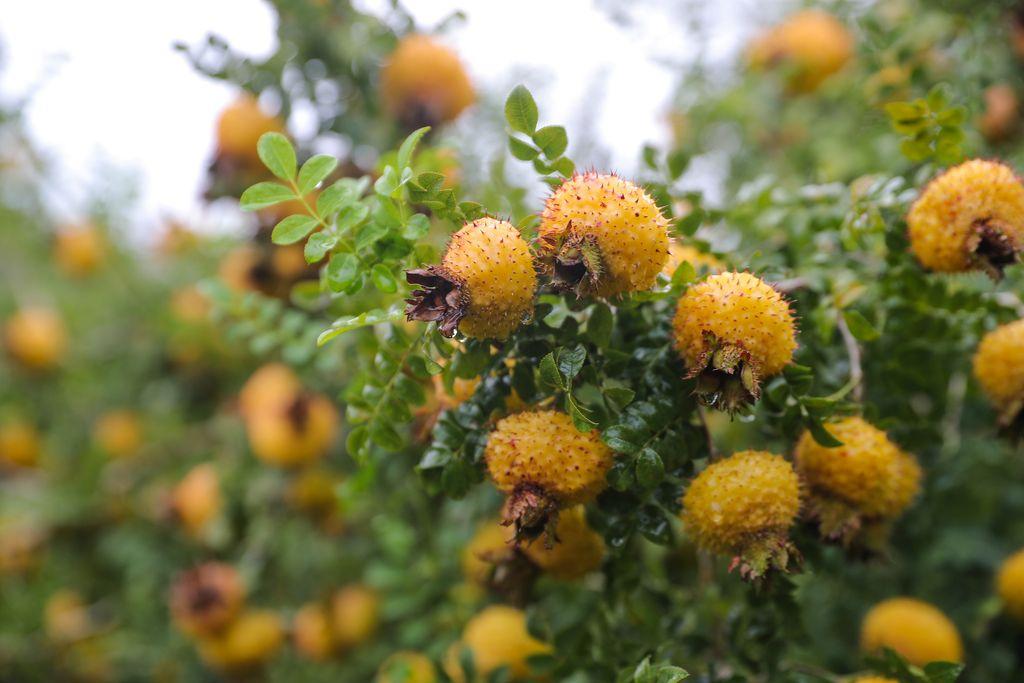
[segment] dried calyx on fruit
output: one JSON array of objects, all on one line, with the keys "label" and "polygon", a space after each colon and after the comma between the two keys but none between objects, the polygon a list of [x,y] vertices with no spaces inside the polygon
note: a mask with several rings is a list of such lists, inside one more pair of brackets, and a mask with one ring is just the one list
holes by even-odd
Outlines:
[{"label": "dried calyx on fruit", "polygon": [[173,619],[181,630],[192,636],[210,635],[221,631],[235,618],[242,606],[244,597],[244,588],[237,570],[229,565],[217,562],[209,562],[178,575],[172,586],[170,596],[170,608]]},{"label": "dried calyx on fruit", "polygon": [[788,537],[788,533],[801,507],[799,480],[791,465],[781,456],[761,451],[742,451],[710,465],[691,482],[683,499],[682,517],[687,531],[701,548],[715,553],[734,556],[730,568],[738,568],[744,579],[753,580],[762,577],[772,569],[787,570],[791,560],[799,556]]},{"label": "dried calyx on fruit", "polygon": [[885,539],[888,525],[906,509],[920,490],[921,469],[915,459],[890,441],[887,434],[858,417],[850,417],[825,425],[825,429],[843,444],[836,447],[825,447],[818,443],[808,430],[802,435],[795,449],[795,460],[798,471],[809,489],[807,515],[817,520],[823,537],[841,540],[845,545],[855,540],[863,541],[868,549],[876,549]]},{"label": "dried calyx on fruit", "polygon": [[778,373],[789,363],[796,348],[796,326],[788,303],[774,288],[750,273],[726,272],[711,276],[701,283],[691,286],[679,300],[673,324],[675,346],[687,365],[688,378],[697,378],[697,394],[705,404],[733,413],[759,400],[762,380]]},{"label": "dried calyx on fruit", "polygon": [[484,456],[490,476],[498,488],[509,496],[505,509],[505,524],[514,526],[516,540],[536,538],[546,533],[545,542],[552,543],[555,539],[559,510],[593,500],[606,487],[606,474],[613,461],[613,453],[601,440],[596,431],[585,433],[579,431],[568,415],[555,411],[531,411],[512,415],[499,421],[489,436]]},{"label": "dried calyx on fruit", "polygon": [[994,279],[1001,279],[1003,268],[1019,261],[1024,244],[1024,186],[1010,168],[998,162],[982,160],[970,160],[946,171],[931,182],[911,208],[907,218],[911,249],[923,266],[934,271],[950,273],[981,270]]},{"label": "dried calyx on fruit", "polygon": [[589,172],[573,176],[556,189],[546,202],[538,231],[537,244],[545,266],[556,288],[574,292],[579,296],[609,297],[619,294],[650,289],[667,262],[669,254],[668,222],[651,196],[642,188],[613,174]]},{"label": "dried calyx on fruit", "polygon": [[407,301],[406,315],[409,320],[436,322],[442,335],[452,338],[458,330],[466,336],[481,339],[504,339],[532,314],[537,279],[529,248],[513,224],[493,218],[482,218],[466,224],[453,235],[439,265],[407,271],[406,278],[410,284],[418,287]]}]

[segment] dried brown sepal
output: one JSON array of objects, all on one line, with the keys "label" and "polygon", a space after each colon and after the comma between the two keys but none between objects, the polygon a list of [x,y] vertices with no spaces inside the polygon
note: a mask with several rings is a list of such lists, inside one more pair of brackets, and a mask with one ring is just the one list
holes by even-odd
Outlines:
[{"label": "dried brown sepal", "polygon": [[517,548],[509,546],[505,549],[480,554],[480,558],[493,566],[485,581],[487,588],[511,604],[524,607],[528,602],[534,584],[540,573],[540,569]]},{"label": "dried brown sepal", "polygon": [[1020,253],[1013,241],[1008,236],[1008,231],[997,220],[983,220],[975,223],[975,233],[967,244],[973,262],[993,280],[998,281],[1002,279],[1005,268],[1020,261]]},{"label": "dried brown sepal", "polygon": [[202,634],[212,634],[224,628],[234,617],[241,605],[242,599],[242,588],[236,573],[232,568],[212,561],[180,574],[172,586],[170,596],[170,606],[172,614],[179,625],[187,631]]},{"label": "dried brown sepal", "polygon": [[582,297],[596,290],[600,279],[604,271],[604,267],[596,240],[592,237],[580,238],[571,235],[558,249],[552,263],[552,285],[556,291],[571,291],[578,297]]},{"label": "dried brown sepal", "polygon": [[509,498],[504,510],[503,526],[514,526],[513,542],[517,548],[521,542],[530,542],[543,536],[546,547],[551,548],[557,540],[556,531],[559,509],[558,503],[540,488],[531,484],[522,484],[514,490]]},{"label": "dried brown sepal", "polygon": [[450,338],[455,335],[459,323],[466,313],[469,303],[468,294],[464,291],[463,284],[442,266],[429,266],[425,268],[406,271],[406,279],[409,284],[420,288],[413,291],[411,297],[407,299],[405,313],[409,321],[437,322],[439,330],[443,336]]},{"label": "dried brown sepal", "polygon": [[286,409],[285,414],[294,431],[300,433],[304,431],[309,421],[310,407],[309,397],[304,394],[300,394],[291,401]]},{"label": "dried brown sepal", "polygon": [[756,368],[751,362],[750,354],[739,345],[722,345],[711,333],[705,332],[707,351],[700,356],[697,363],[686,375],[687,379],[697,378],[696,393],[702,404],[734,414],[755,403],[761,396],[761,386],[759,374]]}]

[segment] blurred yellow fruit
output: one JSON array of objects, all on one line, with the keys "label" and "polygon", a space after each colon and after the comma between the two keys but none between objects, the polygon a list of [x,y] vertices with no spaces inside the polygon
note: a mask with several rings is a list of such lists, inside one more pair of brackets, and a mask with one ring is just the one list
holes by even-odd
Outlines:
[{"label": "blurred yellow fruit", "polygon": [[239,410],[243,417],[247,419],[254,416],[265,409],[273,407],[283,396],[291,396],[298,393],[301,389],[301,383],[293,371],[286,365],[279,363],[270,363],[262,366],[252,374],[243,386],[239,393]]},{"label": "blurred yellow fruit", "polygon": [[989,142],[998,143],[1010,137],[1019,125],[1019,100],[1015,91],[1012,86],[1004,83],[990,86],[984,92],[984,111],[977,121],[978,129]]},{"label": "blurred yellow fruit", "polygon": [[124,409],[107,412],[99,417],[93,428],[93,439],[97,446],[108,455],[115,458],[122,458],[134,455],[142,445],[143,439],[143,428],[139,416],[133,411]]},{"label": "blurred yellow fruit", "polygon": [[681,264],[688,263],[693,267],[695,272],[699,272],[703,268],[713,273],[725,269],[725,264],[712,255],[699,251],[696,247],[673,240],[669,246],[669,257],[661,273],[670,279]]},{"label": "blurred yellow fruit", "polygon": [[19,419],[13,419],[0,423],[0,464],[18,467],[33,467],[37,465],[42,450],[41,439],[37,429],[31,424]]},{"label": "blurred yellow fruit", "polygon": [[973,369],[975,377],[989,399],[1000,413],[1000,423],[1008,427],[1024,413],[1024,318],[998,327],[984,335],[973,358]]},{"label": "blurred yellow fruit", "polygon": [[205,661],[216,668],[232,672],[247,671],[260,667],[275,655],[283,643],[285,633],[280,617],[272,611],[251,609],[239,615],[223,632],[211,637],[205,637],[199,641],[199,653]]},{"label": "blurred yellow fruit", "polygon": [[59,643],[68,643],[79,640],[88,634],[91,629],[89,613],[86,604],[77,592],[65,589],[56,592],[47,601],[44,608],[44,626],[48,638]]},{"label": "blurred yellow fruit", "polygon": [[329,611],[324,605],[315,602],[303,605],[297,612],[292,623],[292,631],[295,648],[305,657],[315,661],[322,661],[328,659],[334,653],[336,645]]},{"label": "blurred yellow fruit", "polygon": [[255,98],[246,93],[241,95],[231,104],[222,111],[218,118],[216,128],[218,153],[239,159],[256,166],[260,165],[257,149],[257,142],[264,133],[273,132],[284,133],[284,125],[280,119],[263,111]]},{"label": "blurred yellow fruit", "polygon": [[754,68],[771,68],[780,66],[786,70],[787,83],[790,91],[804,93],[814,91],[829,77],[843,68],[853,56],[855,47],[853,34],[831,14],[818,10],[804,10],[791,16],[755,39],[748,48],[748,60]]},{"label": "blurred yellow fruit", "polygon": [[1006,559],[999,571],[997,581],[998,593],[1008,614],[1020,622],[1024,622],[1024,548]]},{"label": "blurred yellow fruit", "polygon": [[83,277],[91,274],[99,268],[104,260],[106,248],[104,237],[97,227],[89,223],[78,225],[66,226],[60,229],[55,236],[54,249],[54,257],[57,264],[64,273],[73,277]]},{"label": "blurred yellow fruit", "polygon": [[954,624],[941,611],[931,604],[911,598],[899,597],[883,601],[872,607],[863,620],[861,634],[861,648],[866,653],[875,653],[886,647],[892,649],[912,664],[922,666],[933,661],[961,662],[963,658],[963,648],[960,636]]},{"label": "blurred yellow fruit", "polygon": [[37,307],[20,309],[7,320],[4,329],[4,340],[6,348],[12,357],[27,368],[40,371],[51,369],[60,362],[64,355],[67,343],[67,337],[63,321],[58,313],[52,309]]},{"label": "blurred yellow fruit", "polygon": [[426,125],[435,125],[453,120],[475,100],[475,93],[467,72],[456,53],[430,36],[415,34],[403,37],[382,68],[380,79],[380,91],[385,106],[394,117],[411,129]]},{"label": "blurred yellow fruit", "polygon": [[327,398],[319,394],[301,393],[293,397],[282,397],[272,406],[260,410],[254,415],[246,419],[247,432],[251,449],[257,458],[270,465],[286,467],[308,464],[324,456],[334,442],[339,426],[339,418],[337,410]]},{"label": "blurred yellow fruit", "polygon": [[584,506],[576,506],[560,513],[555,530],[555,543],[549,547],[546,539],[536,539],[521,546],[522,552],[536,565],[546,573],[556,578],[566,580],[575,580],[599,568],[603,562],[606,548],[602,537],[589,527],[586,519]]},{"label": "blurred yellow fruit", "polygon": [[532,637],[527,631],[525,614],[520,610],[511,607],[496,605],[485,608],[465,625],[461,642],[454,645],[445,660],[445,670],[455,683],[467,683],[465,675],[459,663],[460,652],[463,647],[470,650],[477,675],[485,677],[500,667],[506,666],[515,681],[534,681],[542,679],[531,675],[527,660],[532,656],[551,653],[550,646]]},{"label": "blurred yellow fruit", "polygon": [[205,527],[219,512],[222,506],[219,477],[213,465],[209,463],[194,466],[171,491],[171,508],[176,519],[193,535],[199,535]]},{"label": "blurred yellow fruit", "polygon": [[375,591],[363,585],[350,585],[337,590],[331,599],[331,620],[337,644],[343,648],[350,648],[362,644],[371,638],[377,630],[379,615],[379,599]]},{"label": "blurred yellow fruit", "polygon": [[195,325],[208,321],[211,308],[210,299],[195,286],[186,286],[172,293],[170,308],[175,317],[182,322]]},{"label": "blurred yellow fruit", "polygon": [[512,533],[510,527],[502,526],[501,521],[496,518],[487,520],[478,526],[477,531],[463,550],[461,556],[461,568],[466,579],[477,585],[483,586],[487,585],[496,563],[514,551],[510,545]]},{"label": "blurred yellow fruit", "polygon": [[393,654],[384,661],[378,671],[375,683],[436,683],[437,679],[436,669],[432,661],[421,653],[410,651],[401,651]]},{"label": "blurred yellow fruit", "polygon": [[220,562],[208,562],[179,574],[172,585],[170,595],[170,608],[173,621],[184,632],[193,636],[201,636],[219,633],[232,623],[243,606],[245,590],[241,577],[233,566]]},{"label": "blurred yellow fruit", "polygon": [[0,518],[0,576],[24,574],[36,567],[39,559],[39,552],[46,539],[46,535],[42,530],[31,524],[21,520],[9,518]]}]

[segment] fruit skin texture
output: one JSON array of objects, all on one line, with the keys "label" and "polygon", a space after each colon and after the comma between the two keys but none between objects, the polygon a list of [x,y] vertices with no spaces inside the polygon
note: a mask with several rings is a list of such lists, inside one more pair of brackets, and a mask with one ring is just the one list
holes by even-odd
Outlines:
[{"label": "fruit skin texture", "polygon": [[1021,413],[1024,408],[1024,318],[999,327],[988,333],[982,338],[973,360],[974,375],[990,400],[1001,413],[1000,422],[1005,425],[1012,423]]},{"label": "fruit skin texture", "polygon": [[685,262],[690,263],[696,272],[703,267],[712,272],[724,270],[725,264],[712,255],[699,251],[696,247],[673,240],[670,244],[669,257],[661,273],[670,279],[681,264]]},{"label": "fruit skin texture", "polygon": [[891,648],[912,664],[922,666],[932,661],[947,661],[958,662],[963,660],[963,646],[955,625],[939,609],[928,603],[913,598],[899,597],[888,599],[877,604],[865,615],[861,631],[861,648],[866,653],[874,653],[884,647]]},{"label": "fruit skin texture", "polygon": [[555,532],[556,541],[550,548],[542,539],[536,539],[527,545],[522,546],[523,553],[544,572],[556,578],[564,580],[576,580],[600,567],[604,559],[606,548],[602,537],[587,525],[584,506],[575,506],[559,515]]},{"label": "fruit skin texture", "polygon": [[833,448],[821,446],[807,430],[802,435],[795,450],[795,462],[798,470],[813,492],[842,500],[868,516],[887,517],[897,516],[909,504],[920,488],[921,469],[916,462],[890,441],[885,433],[859,417],[850,417],[825,425],[826,430],[844,444]]},{"label": "fruit skin texture", "polygon": [[753,41],[748,51],[748,59],[754,68],[768,68],[780,63],[791,69],[787,84],[790,91],[798,93],[806,93],[814,91],[830,76],[842,69],[852,58],[854,51],[854,38],[850,31],[831,14],[816,9],[798,12]]},{"label": "fruit skin texture", "polygon": [[261,163],[257,151],[257,143],[261,135],[268,132],[284,132],[284,126],[281,120],[264,112],[254,97],[248,94],[243,94],[221,112],[216,123],[217,148],[218,153],[238,159],[256,166]]},{"label": "fruit skin texture", "polygon": [[998,592],[1007,613],[1020,622],[1024,622],[1024,548],[1009,557],[1003,564],[999,571],[997,581]]},{"label": "fruit skin texture", "polygon": [[406,314],[409,320],[437,321],[442,334],[451,338],[457,329],[467,336],[480,339],[504,339],[532,314],[537,278],[529,248],[517,229],[508,222],[486,217],[466,224],[452,236],[440,265],[408,271],[407,278],[410,284],[420,286],[407,302]]},{"label": "fruit skin texture", "polygon": [[577,430],[568,414],[548,410],[517,413],[500,420],[489,437],[485,452],[485,458],[490,475],[499,489],[510,494],[525,486],[535,487],[556,500],[561,507],[589,502],[606,487],[605,476],[613,461],[613,453],[601,440],[596,430],[585,434]]},{"label": "fruit skin texture", "polygon": [[104,414],[97,421],[93,429],[93,439],[99,448],[112,457],[118,458],[129,457],[135,454],[142,445],[143,437],[142,425],[138,416],[134,411],[126,410],[115,410]]},{"label": "fruit skin texture", "polygon": [[512,607],[497,605],[485,608],[468,622],[464,629],[461,642],[455,645],[446,659],[445,670],[455,683],[465,683],[466,679],[458,662],[460,645],[472,651],[473,660],[477,674],[485,677],[501,666],[507,666],[514,680],[525,681],[537,679],[530,676],[530,670],[527,663],[528,657],[551,652],[550,646],[535,639],[527,631],[525,613]]},{"label": "fruit skin texture", "polygon": [[331,620],[337,644],[343,648],[350,648],[360,645],[370,639],[376,631],[379,620],[379,598],[374,590],[362,585],[351,585],[339,589],[331,599]]},{"label": "fruit skin texture", "polygon": [[302,655],[314,661],[323,661],[331,657],[335,649],[335,641],[329,611],[321,603],[307,603],[300,608],[295,615],[292,623],[293,639],[295,647]]},{"label": "fruit skin texture", "polygon": [[235,619],[243,605],[245,589],[238,571],[232,566],[218,562],[209,562],[182,573],[175,580],[170,593],[170,607],[173,620],[182,631],[192,636],[207,636],[221,632]]},{"label": "fruit skin texture", "polygon": [[63,272],[72,277],[84,277],[93,273],[102,265],[105,257],[105,246],[103,236],[95,226],[88,223],[76,226],[68,226],[60,230],[55,236],[54,249],[54,257],[57,264]]},{"label": "fruit skin texture", "polygon": [[790,362],[797,346],[795,321],[787,301],[772,287],[756,276],[743,272],[723,272],[709,277],[705,280],[688,288],[678,302],[673,323],[674,345],[683,358],[691,377],[699,376],[698,392],[708,404],[733,411],[743,404],[756,401],[760,394],[760,381],[778,373]]},{"label": "fruit skin texture", "polygon": [[268,464],[283,467],[292,467],[310,463],[324,456],[335,439],[338,429],[339,418],[336,408],[326,397],[318,394],[301,394],[289,400],[282,400],[247,419],[246,424],[250,445],[256,457]]},{"label": "fruit skin texture", "polygon": [[613,174],[588,172],[572,176],[556,189],[546,202],[538,231],[537,246],[544,259],[551,262],[556,283],[576,290],[577,294],[601,297],[651,289],[669,258],[668,222],[650,195],[640,187]]},{"label": "fruit skin texture", "polygon": [[799,480],[791,465],[783,457],[766,452],[748,450],[739,452],[710,465],[691,482],[684,496],[682,517],[687,531],[701,548],[719,554],[733,555],[745,578],[761,577],[770,567],[786,568],[791,550],[786,535],[800,510],[801,500]]},{"label": "fruit skin texture", "polygon": [[222,504],[218,474],[211,463],[203,463],[191,469],[173,489],[170,496],[171,513],[194,537],[200,535],[206,526],[219,512]]},{"label": "fruit skin texture", "polygon": [[912,206],[907,219],[911,250],[924,267],[934,271],[952,273],[982,268],[996,277],[1002,268],[1015,260],[1024,246],[1024,186],[1009,167],[998,162],[974,159],[967,161],[946,171],[931,182]]},{"label": "fruit skin texture", "polygon": [[33,467],[37,465],[42,450],[41,439],[37,429],[29,423],[21,420],[11,420],[0,424],[0,465],[7,465],[15,467]]},{"label": "fruit skin texture", "polygon": [[46,308],[34,307],[21,309],[8,319],[4,328],[4,342],[10,355],[28,369],[42,371],[51,369],[58,364],[64,355],[67,343],[67,337],[63,321],[57,312]]},{"label": "fruit skin texture", "polygon": [[453,120],[475,101],[475,93],[468,74],[456,53],[430,36],[415,34],[402,39],[383,67],[380,77],[380,90],[385,106],[395,118],[411,128],[442,123]]},{"label": "fruit skin texture", "polygon": [[269,610],[250,609],[239,615],[223,632],[211,637],[204,638],[199,641],[200,654],[205,661],[216,668],[231,671],[243,671],[258,667],[274,656],[284,641],[284,630],[280,617]]},{"label": "fruit skin texture", "polygon": [[432,661],[423,654],[412,651],[399,651],[388,657],[382,664],[376,676],[376,683],[436,683],[437,679],[436,669]]}]

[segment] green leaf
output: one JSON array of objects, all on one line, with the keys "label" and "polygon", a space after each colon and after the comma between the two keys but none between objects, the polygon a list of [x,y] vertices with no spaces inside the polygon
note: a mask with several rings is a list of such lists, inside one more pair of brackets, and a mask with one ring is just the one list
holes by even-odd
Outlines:
[{"label": "green leaf", "polygon": [[636,467],[636,475],[638,483],[645,488],[652,488],[657,485],[663,480],[665,472],[664,464],[659,454],[650,447],[645,447],[640,453],[637,458]]},{"label": "green leaf", "polygon": [[955,683],[964,669],[964,665],[950,662],[931,662],[924,665],[923,670],[925,675],[930,683]]},{"label": "green leaf", "polygon": [[259,157],[266,167],[277,177],[283,180],[290,181],[295,180],[297,163],[295,152],[288,138],[282,134],[274,132],[262,134],[258,141],[257,150]]},{"label": "green leaf", "polygon": [[539,366],[540,378],[542,383],[554,389],[564,389],[562,378],[555,360],[553,353],[549,353],[542,358]]},{"label": "green leaf", "polygon": [[240,199],[240,207],[246,211],[258,210],[297,198],[293,190],[278,183],[272,182],[260,182],[250,187],[244,191]]},{"label": "green leaf", "polygon": [[508,138],[508,142],[511,153],[517,159],[524,161],[530,161],[534,159],[539,155],[540,151],[531,145],[511,135]]},{"label": "green leaf", "polygon": [[430,126],[426,126],[420,128],[408,135],[401,145],[398,152],[396,164],[399,170],[409,167],[417,146],[420,141],[430,130]]},{"label": "green leaf", "polygon": [[401,185],[396,170],[391,166],[387,166],[382,174],[374,184],[374,189],[377,194],[389,197],[393,195]]},{"label": "green leaf", "polygon": [[835,448],[843,445],[843,443],[833,436],[830,432],[826,430],[818,419],[808,417],[803,422],[814,439],[818,444],[827,448]]},{"label": "green leaf", "polygon": [[539,115],[537,106],[532,95],[524,85],[517,85],[507,97],[504,108],[505,116],[510,127],[515,131],[527,134],[532,136],[536,128]]},{"label": "green leaf", "polygon": [[304,255],[307,263],[314,263],[319,261],[337,244],[337,237],[333,234],[321,231],[312,234],[306,242],[304,250]]},{"label": "green leaf", "polygon": [[561,156],[565,152],[568,145],[568,139],[565,127],[553,125],[543,127],[539,129],[533,134],[532,139],[549,159],[554,159]]},{"label": "green leaf", "polygon": [[857,340],[864,341],[872,341],[879,338],[880,334],[860,312],[852,309],[843,310],[843,317],[850,331]]},{"label": "green leaf", "polygon": [[588,339],[598,346],[605,347],[610,343],[614,323],[613,316],[610,307],[603,303],[596,303],[593,308],[586,324],[586,334]]},{"label": "green leaf", "polygon": [[318,195],[316,207],[318,212],[322,217],[327,218],[343,206],[356,201],[363,192],[365,184],[351,178],[342,178],[325,189]]},{"label": "green leaf", "polygon": [[429,218],[424,214],[413,214],[407,222],[403,234],[404,238],[411,241],[419,241],[429,233],[430,225]]},{"label": "green leaf", "polygon": [[373,223],[371,222],[363,226],[356,237],[355,244],[356,249],[360,251],[371,246],[382,238],[387,234],[387,227],[379,223]]},{"label": "green leaf", "polygon": [[692,236],[702,225],[706,215],[703,209],[694,207],[686,216],[680,218],[676,223],[676,230],[681,234],[687,236]]},{"label": "green leaf", "polygon": [[554,160],[551,164],[551,168],[565,177],[569,177],[573,175],[575,171],[575,165],[571,160],[565,157]]},{"label": "green leaf", "polygon": [[347,231],[361,224],[369,216],[369,208],[366,204],[360,203],[353,203],[342,207],[336,219],[336,226],[338,230],[342,232]]},{"label": "green leaf", "polygon": [[669,155],[667,161],[669,174],[672,180],[678,179],[685,171],[690,161],[690,156],[682,150],[677,150]]},{"label": "green leaf", "polygon": [[684,261],[677,267],[672,276],[671,281],[674,286],[682,285],[691,282],[696,279],[696,272],[692,264],[686,261]]},{"label": "green leaf", "polygon": [[371,280],[376,288],[383,293],[393,293],[397,291],[398,287],[398,283],[393,273],[384,264],[378,263],[371,268],[370,274]]},{"label": "green leaf", "polygon": [[331,327],[320,334],[317,340],[317,345],[320,346],[349,331],[371,325],[387,322],[397,322],[404,317],[404,304],[398,302],[387,309],[376,309],[364,312],[356,316],[350,316],[339,318],[332,323]]},{"label": "green leaf", "polygon": [[317,226],[319,222],[316,218],[306,215],[292,215],[279,222],[273,229],[271,237],[273,244],[286,245],[293,244],[303,239]]},{"label": "green leaf", "polygon": [[578,375],[582,368],[587,355],[586,348],[581,344],[579,344],[570,349],[563,348],[558,351],[557,358],[557,363],[558,369],[565,378],[568,384]]},{"label": "green leaf", "polygon": [[344,291],[354,283],[359,274],[359,258],[353,253],[339,253],[332,256],[326,268],[325,272],[328,284],[333,291]]},{"label": "green leaf", "polygon": [[299,190],[302,194],[306,194],[311,191],[334,171],[338,164],[338,160],[334,157],[330,155],[320,154],[312,157],[305,162],[299,172],[298,179],[298,183]]}]

